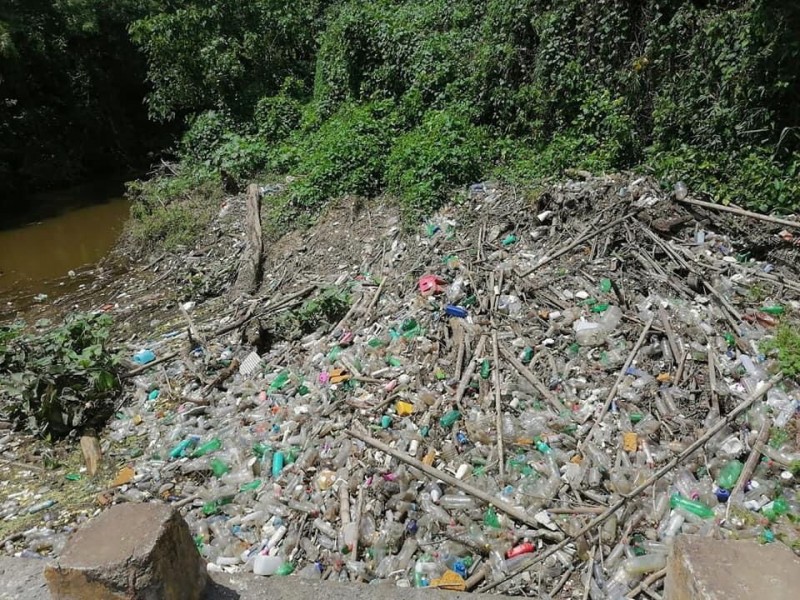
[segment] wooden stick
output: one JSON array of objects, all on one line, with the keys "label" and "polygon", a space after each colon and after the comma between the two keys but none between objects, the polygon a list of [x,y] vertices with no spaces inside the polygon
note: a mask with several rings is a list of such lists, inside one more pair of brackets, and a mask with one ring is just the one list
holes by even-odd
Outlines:
[{"label": "wooden stick", "polygon": [[680,360],[680,350],[673,330],[667,314],[663,307],[659,305],[658,310],[658,315],[667,336],[669,346],[672,353],[673,363],[677,366]]},{"label": "wooden stick", "polygon": [[354,437],[375,448],[419,470],[436,479],[444,482],[480,500],[493,506],[519,522],[523,523],[533,528],[539,528],[540,524],[531,516],[524,511],[478,488],[472,486],[446,473],[428,465],[381,442],[371,437],[365,432],[359,429],[352,428],[344,430],[347,435]]},{"label": "wooden stick", "polygon": [[485,344],[485,336],[482,335],[472,358],[465,369],[456,392],[455,403],[460,407],[463,396],[476,369],[477,365],[476,359],[482,354]]},{"label": "wooden stick", "polygon": [[559,593],[571,576],[576,569],[576,565],[570,565],[568,569],[563,574],[560,579],[550,592],[548,598],[555,598],[558,593]]},{"label": "wooden stick", "polygon": [[701,207],[734,214],[777,224],[795,228],[800,228],[800,223],[798,222],[753,212],[734,206],[711,203],[703,201],[690,199],[677,200],[682,203]]},{"label": "wooden stick", "polygon": [[[728,321],[735,330],[739,329],[737,321],[742,321],[742,316],[730,303],[726,298],[706,281],[702,280],[703,284],[709,292],[711,292],[730,314],[725,313]],[[734,317],[737,320],[733,320]]]},{"label": "wooden stick", "polygon": [[179,352],[173,352],[171,353],[151,362],[139,367],[132,370],[120,376],[124,379],[133,377],[137,375],[150,369],[151,368],[174,359],[175,357],[179,355]]},{"label": "wooden stick", "polygon": [[606,508],[601,507],[587,506],[580,506],[578,507],[555,507],[546,509],[548,513],[555,514],[602,514]]},{"label": "wooden stick", "polygon": [[683,383],[682,379],[683,379],[684,372],[690,353],[686,350],[680,358],[678,362],[678,368],[677,368],[674,380],[675,383],[678,387],[682,387]]},{"label": "wooden stick", "polygon": [[477,568],[475,572],[465,581],[465,588],[467,592],[475,588],[480,582],[484,580],[490,571],[489,565],[484,565]]},{"label": "wooden stick", "polygon": [[379,300],[386,283],[388,276],[384,275],[380,284],[365,313],[365,317],[369,318],[373,310],[376,306]]},{"label": "wooden stick", "polygon": [[505,577],[487,586],[481,591],[488,591],[515,577],[535,564],[543,561],[580,537],[606,521],[629,501],[637,497],[699,449],[737,417],[748,409],[757,400],[766,394],[768,390],[781,380],[782,375],[778,374],[757,388],[751,396],[744,400],[725,417],[708,429],[704,435],[699,438],[682,452],[656,471],[654,475],[612,504],[606,510],[577,531],[546,551],[526,561]]},{"label": "wooden stick", "polygon": [[458,347],[456,359],[456,363],[454,376],[460,378],[462,373],[466,344],[466,332],[464,328],[461,324],[460,319],[454,318],[452,326],[454,333],[458,339]]},{"label": "wooden stick", "polygon": [[340,505],[340,511],[339,509],[341,523],[343,528],[351,522],[350,508],[349,489],[347,481],[342,480],[339,484],[338,494]]},{"label": "wooden stick", "polygon": [[0,456],[0,460],[4,464],[22,469],[42,472],[46,469],[40,466],[18,461],[13,460],[5,458]]},{"label": "wooden stick", "polygon": [[530,383],[534,386],[537,390],[551,405],[559,414],[568,410],[560,401],[529,369],[525,367],[507,347],[501,345],[500,351],[508,362]]},{"label": "wooden stick", "polygon": [[365,296],[364,294],[361,294],[357,300],[353,302],[353,304],[345,315],[336,325],[331,331],[331,335],[341,330],[343,326],[352,316],[355,312]]},{"label": "wooden stick", "polygon": [[[356,502],[356,512],[354,521],[356,533],[360,531],[363,508],[363,486],[360,485]],[[358,545],[359,535],[356,535],[352,551],[353,560],[357,560],[358,554]],[[355,581],[360,576],[355,572],[351,572],[351,580]]]},{"label": "wooden stick", "polygon": [[494,372],[495,403],[497,439],[497,443],[499,458],[499,465],[500,477],[503,481],[505,477],[504,443],[503,436],[502,415],[501,396],[500,387],[501,383],[500,378],[500,368],[497,333],[497,329],[493,329],[492,334],[493,350]]},{"label": "wooden stick", "polygon": [[771,419],[766,418],[763,424],[752,447],[750,454],[743,467],[739,478],[730,495],[731,501],[728,502],[726,509],[726,519],[727,517],[734,497],[741,492],[754,471],[760,459],[761,454],[761,450],[769,438],[771,422]]},{"label": "wooden stick", "polygon": [[612,228],[622,222],[636,215],[638,210],[629,213],[594,231],[588,231],[594,225],[592,224],[577,238],[572,242],[563,247],[552,254],[541,259],[530,269],[519,276],[523,278],[528,276],[543,266],[573,249],[583,243]]},{"label": "wooden stick", "polygon": [[710,394],[711,409],[716,411],[719,415],[719,405],[716,387],[716,372],[715,361],[713,353],[713,347],[711,342],[711,338],[709,338],[707,344]]},{"label": "wooden stick", "polygon": [[646,323],[637,341],[618,374],[617,379],[608,394],[600,413],[590,429],[581,445],[591,440],[593,434],[597,426],[602,420],[608,411],[620,385],[635,357],[645,340],[648,332],[655,318],[651,317]]},{"label": "wooden stick", "polygon": [[587,562],[587,581],[584,590],[582,598],[583,600],[587,600],[591,589],[591,585],[593,576],[593,570],[595,559],[597,552],[597,547],[595,546],[592,551]]},{"label": "wooden stick", "polygon": [[635,588],[626,594],[626,598],[631,599],[635,598],[638,594],[642,592],[666,575],[667,569],[664,568],[651,574],[645,579]]}]

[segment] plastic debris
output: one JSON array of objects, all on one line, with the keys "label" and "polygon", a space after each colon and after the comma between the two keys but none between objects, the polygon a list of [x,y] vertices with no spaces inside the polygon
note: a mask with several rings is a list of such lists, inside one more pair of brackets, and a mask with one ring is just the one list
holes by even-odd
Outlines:
[{"label": "plastic debris", "polygon": [[[233,310],[223,299],[207,314],[202,298],[192,310],[193,326],[205,336],[188,351],[181,321],[144,340],[154,355],[176,357],[130,378],[122,406],[106,428],[104,453],[130,468],[102,502],[161,500],[181,506],[200,550],[214,569],[327,580],[389,580],[398,585],[457,590],[497,590],[545,596],[538,583],[562,586],[549,597],[566,598],[587,587],[590,598],[623,598],[641,582],[662,570],[675,535],[685,533],[798,545],[799,390],[793,377],[780,378],[799,290],[790,253],[798,251],[767,224],[740,231],[708,209],[700,223],[681,201],[691,195],[685,184],[665,193],[649,180],[619,177],[582,178],[551,187],[531,208],[487,183],[473,188],[466,206],[446,211],[410,235],[379,211],[348,227],[330,225],[321,250],[286,254],[293,284],[276,280]],[[33,497],[0,505],[0,517],[53,508]],[[735,258],[752,250],[743,235],[761,236],[762,260]],[[10,552],[43,544],[32,534],[6,546]]]}]

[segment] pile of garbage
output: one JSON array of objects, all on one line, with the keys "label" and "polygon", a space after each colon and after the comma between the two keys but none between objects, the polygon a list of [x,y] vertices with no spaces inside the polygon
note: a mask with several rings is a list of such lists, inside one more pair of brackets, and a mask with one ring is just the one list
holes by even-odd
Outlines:
[{"label": "pile of garbage", "polygon": [[[557,599],[588,588],[590,598],[621,598],[658,592],[671,542],[680,532],[800,546],[798,479],[800,475],[800,395],[795,377],[800,370],[800,336],[792,319],[800,307],[796,249],[786,224],[718,211],[694,202],[681,184],[667,194],[648,178],[584,176],[547,189],[535,199],[489,183],[470,187],[468,201],[439,213],[415,232],[405,232],[391,207],[331,212],[310,232],[293,234],[270,249],[262,293],[233,302],[228,298],[174,305],[180,318],[151,338],[133,340],[129,350],[134,362],[124,402],[104,433],[103,450],[121,465],[113,484],[100,493],[100,503],[164,501],[181,508],[210,569],[369,582],[460,590],[497,590]],[[45,523],[6,545],[7,551],[59,551]]]}]

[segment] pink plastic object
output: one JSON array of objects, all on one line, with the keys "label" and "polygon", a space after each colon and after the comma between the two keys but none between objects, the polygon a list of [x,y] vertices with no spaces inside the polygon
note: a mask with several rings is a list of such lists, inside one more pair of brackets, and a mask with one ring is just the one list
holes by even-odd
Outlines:
[{"label": "pink plastic object", "polygon": [[421,277],[419,280],[418,284],[420,292],[424,295],[430,295],[443,292],[444,290],[441,286],[447,282],[436,275],[429,274]]}]

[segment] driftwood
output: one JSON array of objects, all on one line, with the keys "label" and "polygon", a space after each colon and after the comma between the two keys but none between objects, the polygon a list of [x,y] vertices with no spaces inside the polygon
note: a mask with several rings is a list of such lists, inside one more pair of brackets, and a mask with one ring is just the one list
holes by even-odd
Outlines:
[{"label": "driftwood", "polygon": [[248,188],[246,199],[246,231],[247,245],[244,258],[238,272],[236,282],[233,289],[240,293],[251,293],[256,290],[261,280],[262,271],[261,267],[263,247],[263,241],[260,215],[261,209],[261,198],[258,186],[252,183]]},{"label": "driftwood", "polygon": [[723,212],[726,212],[738,215],[798,229],[800,229],[800,222],[794,221],[753,212],[734,206],[717,204],[687,198],[677,201],[682,203]]}]

